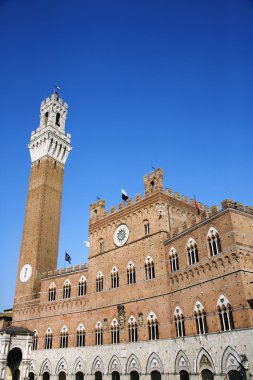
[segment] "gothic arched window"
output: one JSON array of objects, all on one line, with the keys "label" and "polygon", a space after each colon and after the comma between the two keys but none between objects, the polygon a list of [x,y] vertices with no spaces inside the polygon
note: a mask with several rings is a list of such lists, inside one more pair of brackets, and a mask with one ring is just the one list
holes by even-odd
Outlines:
[{"label": "gothic arched window", "polygon": [[78,296],[84,296],[86,294],[87,288],[87,282],[85,277],[83,276],[79,279],[78,288]]},{"label": "gothic arched window", "polygon": [[149,340],[155,340],[159,339],[158,322],[156,315],[152,312],[150,312],[148,316],[148,326]]},{"label": "gothic arched window", "polygon": [[103,276],[102,272],[98,272],[96,280],[96,291],[98,292],[102,292],[103,290]]},{"label": "gothic arched window", "polygon": [[207,238],[209,247],[210,255],[210,256],[214,256],[222,252],[221,243],[218,231],[213,227],[211,227],[208,232]]},{"label": "gothic arched window", "polygon": [[118,288],[119,286],[119,277],[118,270],[115,265],[114,267],[113,265],[113,267],[111,271],[111,287],[114,288]]},{"label": "gothic arched window", "polygon": [[114,344],[118,344],[119,342],[119,325],[117,319],[114,318],[112,321],[111,326],[111,343]]},{"label": "gothic arched window", "polygon": [[155,272],[154,263],[152,257],[148,256],[145,261],[145,270],[146,280],[152,279],[155,278]]},{"label": "gothic arched window", "polygon": [[170,250],[169,255],[170,266],[171,272],[174,272],[178,270],[179,268],[179,266],[178,255],[176,250],[173,246]]},{"label": "gothic arched window", "polygon": [[101,239],[99,241],[99,252],[102,253],[104,252],[104,241],[105,240]]},{"label": "gothic arched window", "polygon": [[220,322],[222,331],[226,331],[233,330],[234,328],[233,314],[231,306],[227,298],[223,295],[221,295],[217,303],[217,309],[219,313]]},{"label": "gothic arched window", "polygon": [[197,334],[199,335],[206,334],[208,331],[207,327],[206,314],[203,305],[198,301],[197,301],[194,308],[194,314],[196,322],[196,326]]},{"label": "gothic arched window", "polygon": [[32,350],[37,350],[38,340],[38,335],[37,330],[34,330],[33,334],[32,343]]},{"label": "gothic arched window", "polygon": [[53,336],[52,329],[49,327],[46,332],[45,337],[45,349],[50,349],[52,348],[52,344]]},{"label": "gothic arched window", "polygon": [[63,299],[70,298],[71,294],[71,284],[69,280],[68,279],[64,282],[63,289]]},{"label": "gothic arched window", "polygon": [[198,254],[198,250],[196,242],[193,238],[191,238],[188,240],[187,247],[187,251],[189,263],[189,265],[192,265],[198,262],[199,260]]},{"label": "gothic arched window", "polygon": [[85,346],[85,329],[83,325],[84,324],[79,324],[79,327],[78,325],[76,333],[77,341],[77,347],[81,347]]},{"label": "gothic arched window", "polygon": [[132,284],[136,283],[136,277],[135,268],[134,264],[130,261],[127,266],[127,276],[128,284]]},{"label": "gothic arched window", "polygon": [[150,226],[148,220],[145,220],[144,223],[144,232],[145,236],[149,236],[150,234]]},{"label": "gothic arched window", "polygon": [[98,321],[95,328],[96,341],[96,345],[103,345],[103,333],[102,324]]},{"label": "gothic arched window", "polygon": [[132,342],[137,342],[138,338],[137,333],[137,323],[135,317],[131,315],[128,321],[129,337],[129,342],[134,343]]},{"label": "gothic arched window", "polygon": [[181,337],[185,336],[184,318],[181,308],[178,306],[177,306],[174,312],[174,318],[176,330],[176,335],[177,337]]},{"label": "gothic arched window", "polygon": [[51,301],[55,301],[56,297],[56,286],[54,282],[49,286],[48,293],[48,300]]},{"label": "gothic arched window", "polygon": [[63,326],[60,332],[60,348],[67,348],[68,346],[68,330],[66,326]]}]

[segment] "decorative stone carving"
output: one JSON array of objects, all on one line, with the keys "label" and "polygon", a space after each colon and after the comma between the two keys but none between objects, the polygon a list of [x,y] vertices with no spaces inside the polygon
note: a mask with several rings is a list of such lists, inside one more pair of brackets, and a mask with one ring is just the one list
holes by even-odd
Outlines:
[{"label": "decorative stone carving", "polygon": [[120,329],[123,329],[125,325],[125,319],[126,321],[125,314],[125,309],[123,305],[119,305],[117,306],[118,314],[118,321]]}]

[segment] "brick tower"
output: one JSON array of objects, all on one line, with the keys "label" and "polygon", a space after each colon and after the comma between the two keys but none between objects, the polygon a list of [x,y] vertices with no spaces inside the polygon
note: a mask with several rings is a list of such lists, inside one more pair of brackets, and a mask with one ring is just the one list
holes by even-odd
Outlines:
[{"label": "brick tower", "polygon": [[65,132],[65,125],[68,108],[67,103],[63,103],[62,99],[58,97],[56,90],[51,96],[41,103],[40,112],[40,124],[36,131],[32,131],[29,146],[32,165],[31,166],[30,178],[23,231],[16,286],[14,305],[14,320],[15,318],[15,309],[20,305],[37,298],[40,290],[40,281],[41,273],[50,270],[57,269],[58,248],[62,193],[64,166],[69,153],[71,149],[70,141],[71,135]]}]

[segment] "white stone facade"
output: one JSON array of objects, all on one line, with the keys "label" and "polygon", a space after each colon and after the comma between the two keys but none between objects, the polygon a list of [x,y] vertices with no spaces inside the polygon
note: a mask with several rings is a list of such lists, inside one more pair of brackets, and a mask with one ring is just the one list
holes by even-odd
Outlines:
[{"label": "white stone facade", "polygon": [[216,379],[224,379],[229,371],[234,370],[241,372],[244,380],[249,379],[253,366],[253,330],[231,331],[226,333],[210,334],[202,336],[178,338],[174,339],[111,345],[70,348],[32,351],[30,356],[31,360],[30,369],[38,379],[42,378],[44,372],[49,372],[51,380],[58,379],[58,374],[62,371],[66,373],[68,379],[74,379],[77,372],[84,372],[84,379],[93,379],[96,371],[102,372],[104,380],[111,379],[111,373],[115,371],[119,372],[121,379],[129,379],[130,371],[137,371],[142,379],[150,379],[150,373],[155,370],[160,372],[163,380],[172,379],[179,380],[179,371],[184,370],[188,372],[191,379],[201,379],[200,374],[203,369],[209,369]]},{"label": "white stone facade", "polygon": [[[32,342],[32,334],[27,333],[21,334],[15,332],[9,333],[8,331],[4,332],[0,331],[0,380],[11,380],[16,368],[20,374],[20,379],[27,379],[30,369],[31,362]],[[20,364],[18,361],[11,366],[9,362],[9,354],[14,350],[18,350],[22,356],[22,360]]]},{"label": "white stone facade", "polygon": [[57,98],[59,96],[55,93],[41,103],[40,114],[40,124],[36,131],[32,131],[30,142],[28,146],[30,153],[32,163],[46,156],[49,156],[60,163],[65,164],[69,153],[72,149],[70,144],[71,136],[69,133],[65,134],[65,124],[67,115],[68,107],[67,103],[63,103],[61,98]]}]

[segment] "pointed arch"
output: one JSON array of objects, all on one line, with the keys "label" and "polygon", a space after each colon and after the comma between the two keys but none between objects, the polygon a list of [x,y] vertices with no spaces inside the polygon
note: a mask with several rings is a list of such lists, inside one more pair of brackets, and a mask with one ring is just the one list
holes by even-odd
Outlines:
[{"label": "pointed arch", "polygon": [[146,369],[146,373],[151,374],[152,371],[158,371],[161,373],[165,372],[164,371],[161,359],[160,358],[157,354],[153,352],[149,357],[147,363]]},{"label": "pointed arch", "polygon": [[117,267],[115,265],[112,267],[111,274],[111,286],[114,290],[114,288],[118,288],[119,286],[119,273]]},{"label": "pointed arch", "polygon": [[87,289],[87,280],[85,276],[81,276],[78,283],[78,296],[82,296],[86,295]]},{"label": "pointed arch", "polygon": [[49,287],[48,290],[48,301],[55,301],[56,297],[56,286],[54,282],[52,282]]},{"label": "pointed arch", "polygon": [[35,375],[36,371],[36,367],[35,362],[33,359],[30,361],[29,370],[29,372],[33,372]]},{"label": "pointed arch", "polygon": [[99,292],[103,291],[103,274],[100,270],[97,274],[96,279],[96,291]]},{"label": "pointed arch", "polygon": [[77,326],[76,333],[76,345],[77,347],[81,347],[85,346],[85,328],[83,324],[81,323]]},{"label": "pointed arch", "polygon": [[134,316],[132,315],[131,315],[128,320],[128,324],[129,338],[129,342],[134,343],[132,342],[137,342],[138,338],[137,326],[137,322]]},{"label": "pointed arch", "polygon": [[110,373],[110,374],[115,371],[120,372],[118,373],[122,374],[122,368],[119,358],[115,355],[114,354],[110,361],[108,367],[108,373]]},{"label": "pointed arch", "polygon": [[223,294],[221,294],[218,299],[217,304],[217,308],[219,315],[220,323],[222,332],[223,331],[230,331],[234,329],[234,326],[233,313],[231,305],[227,297]]},{"label": "pointed arch", "polygon": [[111,343],[114,344],[118,344],[119,342],[119,324],[117,319],[115,318],[114,318],[111,323]]},{"label": "pointed arch", "polygon": [[151,256],[147,256],[145,262],[145,272],[146,280],[152,279],[155,278],[155,270],[153,258]]},{"label": "pointed arch", "polygon": [[190,237],[188,240],[187,245],[187,252],[189,265],[192,265],[198,262],[199,260],[197,244],[194,238]]},{"label": "pointed arch", "polygon": [[78,357],[75,362],[73,368],[73,374],[76,374],[78,372],[83,372],[83,373],[85,372],[84,367],[85,369],[84,364],[84,362],[82,358],[80,357]]},{"label": "pointed arch", "polygon": [[199,335],[206,334],[208,331],[207,323],[206,318],[206,314],[205,309],[201,301],[197,300],[194,307],[194,317],[196,322],[196,326],[197,334]]},{"label": "pointed arch", "polygon": [[37,350],[38,342],[38,332],[36,329],[33,331],[32,344],[32,350]]},{"label": "pointed arch", "polygon": [[228,346],[225,350],[222,357],[221,362],[221,369],[222,373],[227,373],[230,371],[234,370],[238,371],[241,367],[241,360],[240,356],[232,347]]},{"label": "pointed arch", "polygon": [[127,265],[127,282],[128,284],[132,284],[136,283],[136,272],[134,263],[131,261],[129,261]]},{"label": "pointed arch", "polygon": [[71,294],[71,283],[69,279],[66,279],[63,285],[63,299],[70,298]]},{"label": "pointed arch", "polygon": [[169,251],[169,256],[170,266],[171,272],[174,272],[178,270],[179,268],[178,254],[176,248],[172,246]]},{"label": "pointed arch", "polygon": [[56,371],[55,371],[57,375],[61,372],[65,372],[67,375],[68,371],[68,368],[66,360],[62,357],[58,362],[56,367]]},{"label": "pointed arch", "polygon": [[49,359],[48,358],[44,360],[41,366],[40,373],[42,376],[44,372],[48,372],[51,376],[52,372],[52,365]]},{"label": "pointed arch", "polygon": [[183,313],[180,307],[177,305],[174,311],[174,318],[176,333],[176,337],[181,337],[185,336],[185,332],[184,319]]},{"label": "pointed arch", "polygon": [[222,252],[220,236],[216,228],[212,226],[212,227],[209,228],[207,235],[207,240],[209,248],[209,252],[210,256],[214,256]]},{"label": "pointed arch", "polygon": [[138,371],[136,372],[141,373],[141,366],[139,361],[136,355],[132,354],[128,359],[127,361],[126,368],[126,373],[128,374],[132,371]]},{"label": "pointed arch", "polygon": [[196,358],[195,367],[195,372],[198,373],[205,369],[210,370],[214,373],[215,373],[215,369],[214,362],[210,354],[202,347],[199,352]]},{"label": "pointed arch", "polygon": [[155,313],[151,311],[148,316],[147,321],[148,326],[149,340],[158,340],[159,338],[159,334],[158,321],[157,317]]},{"label": "pointed arch", "polygon": [[180,371],[184,370],[188,372],[191,372],[191,369],[189,360],[186,354],[181,350],[177,353],[177,355],[175,361],[175,373],[179,373]]},{"label": "pointed arch", "polygon": [[53,332],[51,327],[48,327],[48,328],[45,333],[45,339],[44,348],[47,349],[51,349],[52,347],[53,336]]},{"label": "pointed arch", "polygon": [[100,372],[104,373],[104,365],[102,360],[98,355],[94,360],[92,366],[91,373],[94,375],[96,371],[100,371]]}]

